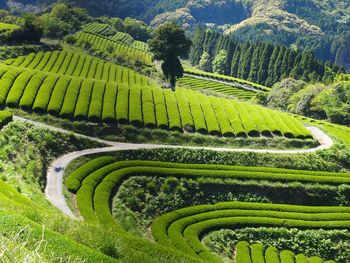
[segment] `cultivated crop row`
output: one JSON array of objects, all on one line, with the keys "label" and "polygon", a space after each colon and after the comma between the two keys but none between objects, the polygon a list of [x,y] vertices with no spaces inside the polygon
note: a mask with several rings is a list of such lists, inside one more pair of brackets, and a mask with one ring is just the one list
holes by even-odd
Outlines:
[{"label": "cultivated crop row", "polygon": [[147,43],[140,41],[135,40],[132,45],[135,48],[143,51],[150,52],[149,45]]},{"label": "cultivated crop row", "polygon": [[19,28],[18,26],[13,24],[3,23],[0,22],[0,35],[8,32]]},{"label": "cultivated crop row", "polygon": [[83,33],[84,32],[96,34],[103,34],[103,32],[109,28],[109,25],[100,23],[89,23],[91,24],[87,24],[83,29]]},{"label": "cultivated crop row", "polygon": [[[117,223],[111,212],[109,204],[117,187],[126,179],[133,176],[143,176],[180,177],[198,179],[205,184],[206,179],[221,178],[247,180],[260,180],[274,182],[294,182],[341,185],[350,183],[350,173],[335,173],[280,169],[272,168],[193,164],[185,164],[145,161],[116,161],[115,157],[105,156],[91,160],[76,170],[67,177],[66,184],[68,189],[76,194],[78,208],[85,221],[93,224],[100,223],[105,226],[113,228],[120,233],[125,233],[124,229]],[[151,226],[153,236],[156,242],[162,245],[171,247],[193,256],[198,256],[210,262],[218,262],[217,258],[210,253],[200,242],[200,238],[205,233],[214,229],[261,226],[309,228],[350,228],[350,207],[313,206],[303,206],[234,202],[204,205],[177,210],[166,214],[156,219]]]},{"label": "cultivated crop row", "polygon": [[94,34],[106,37],[114,41],[121,42],[127,45],[132,45],[135,40],[129,34],[122,32],[117,32],[114,34],[115,31],[112,31],[112,29],[110,25],[99,23],[91,23],[84,27],[83,32],[87,33]]},{"label": "cultivated crop row", "polygon": [[[346,173],[342,174],[337,173],[317,172],[257,167],[246,167],[234,166],[185,164],[145,161],[126,161],[118,162],[112,157],[100,157],[85,164],[69,175],[66,181],[67,188],[71,191],[77,194],[77,204],[81,214],[86,221],[93,222],[99,221],[107,226],[114,226],[115,222],[110,210],[109,201],[113,194],[116,186],[120,185],[122,181],[132,176],[170,176],[199,179],[203,182],[216,178],[225,179],[254,180],[261,180],[275,182],[295,182],[338,185],[350,183],[350,174]],[[350,211],[350,208],[341,207],[333,208],[313,208],[308,207],[306,212],[317,211],[326,211],[339,212]],[[302,208],[296,206],[288,208],[288,209],[297,212]],[[158,231],[154,231],[154,237],[158,240]],[[282,209],[284,206],[279,205],[277,209]],[[160,231],[160,235],[165,234]],[[121,231],[123,230],[118,226]]]},{"label": "cultivated crop row", "polygon": [[78,43],[86,43],[86,42],[90,43],[93,48],[118,55],[122,55],[134,58],[138,58],[148,64],[152,64],[152,57],[150,53],[135,48],[131,46],[118,41],[115,41],[107,37],[100,35],[82,32],[77,35]]},{"label": "cultivated crop row", "polygon": [[284,250],[280,252],[274,247],[270,246],[266,247],[262,244],[258,243],[251,245],[245,241],[241,241],[237,243],[236,249],[235,262],[238,263],[299,263],[336,263],[332,260],[324,261],[320,257],[314,256],[309,258],[302,254],[295,255],[292,251]]},{"label": "cultivated crop row", "polygon": [[[204,234],[216,229],[235,228],[263,226],[274,227],[301,228],[311,229],[315,228],[338,229],[348,229],[350,226],[350,207],[338,207],[304,206],[284,205],[253,203],[231,202],[226,202],[213,205],[203,205],[181,209],[165,214],[154,221],[151,227],[153,236],[156,242],[170,247],[174,247],[183,252],[193,256],[198,256],[203,259],[210,262],[220,262],[219,258],[215,256],[202,244],[200,239]],[[269,261],[272,256],[268,254]],[[238,254],[237,256],[242,257]]]},{"label": "cultivated crop row", "polygon": [[[105,36],[107,37],[111,40],[118,42],[121,42],[127,45],[132,46],[135,40],[128,34],[123,32],[117,32],[115,35],[111,36]],[[136,48],[135,46],[134,48]]]},{"label": "cultivated crop row", "polygon": [[0,110],[0,127],[2,127],[6,125],[7,124],[12,121],[12,113],[6,110],[2,110],[1,112]]},{"label": "cultivated crop row", "polygon": [[102,36],[107,37],[107,38],[116,42],[120,42],[133,47],[134,48],[142,51],[149,52],[149,47],[147,43],[140,41],[135,41],[133,37],[126,33],[122,32],[116,32],[115,34],[111,34],[112,30],[112,29],[109,25],[105,24],[97,23],[91,23],[86,26],[83,30],[83,32],[92,34],[96,34]]},{"label": "cultivated crop row", "polygon": [[125,75],[116,74],[122,81],[110,82],[74,77],[66,75],[56,74],[18,67],[7,66],[3,65],[0,69],[0,104],[53,114],[68,118],[88,119],[97,122],[117,122],[121,124],[130,123],[137,126],[156,127],[175,130],[182,130],[186,127],[201,133],[208,133],[213,135],[234,136],[284,136],[288,138],[311,138],[310,132],[297,120],[286,114],[237,101],[213,97],[186,89],[179,89],[174,93],[169,90],[164,90],[157,87],[137,85],[127,85],[123,83],[132,83],[131,79],[136,80],[134,72],[125,70]]},{"label": "cultivated crop row", "polygon": [[252,88],[258,91],[268,91],[271,89],[269,88],[259,84],[248,81],[241,79],[223,75],[215,73],[206,72],[201,70],[190,68],[185,68],[185,72],[190,75],[200,76],[201,77],[210,78],[235,84],[235,85],[239,85],[240,84],[242,88],[246,87],[246,88],[250,89]]},{"label": "cultivated crop row", "polygon": [[240,87],[235,87],[228,84],[224,84],[222,83],[209,80],[192,77],[188,75],[180,79],[179,80],[178,82],[181,86],[190,88],[194,90],[199,90],[208,91],[221,94],[232,96],[241,99],[246,100],[250,99],[255,96],[256,92],[246,90]]},{"label": "cultivated crop row", "polygon": [[60,51],[32,53],[26,56],[20,56],[13,60],[13,59],[5,61],[6,64],[11,66],[52,73],[85,78],[91,78],[96,80],[113,81],[130,85],[137,84],[135,85],[145,86],[149,85],[149,78],[138,73],[128,68],[103,61],[83,53],[69,50]]}]

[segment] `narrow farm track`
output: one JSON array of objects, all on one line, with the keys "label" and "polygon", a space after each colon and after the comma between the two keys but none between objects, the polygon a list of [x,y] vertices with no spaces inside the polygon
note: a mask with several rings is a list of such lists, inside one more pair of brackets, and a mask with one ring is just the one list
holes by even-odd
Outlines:
[{"label": "narrow farm track", "polygon": [[307,126],[306,128],[311,132],[315,139],[319,141],[320,145],[318,147],[304,150],[268,150],[262,149],[226,148],[204,147],[185,146],[150,144],[121,143],[117,142],[108,141],[76,133],[28,119],[16,116],[13,116],[14,120],[31,124],[35,126],[58,132],[74,134],[75,136],[92,140],[106,145],[106,147],[91,149],[70,153],[60,157],[52,163],[47,172],[47,182],[45,191],[45,195],[51,203],[65,214],[73,218],[77,218],[68,206],[63,191],[63,184],[64,172],[71,161],[85,155],[108,152],[122,151],[127,150],[148,149],[171,148],[177,148],[198,150],[200,149],[224,152],[248,152],[263,153],[286,154],[302,154],[315,152],[321,150],[329,149],[333,144],[333,140],[326,134],[318,128],[313,126]]}]

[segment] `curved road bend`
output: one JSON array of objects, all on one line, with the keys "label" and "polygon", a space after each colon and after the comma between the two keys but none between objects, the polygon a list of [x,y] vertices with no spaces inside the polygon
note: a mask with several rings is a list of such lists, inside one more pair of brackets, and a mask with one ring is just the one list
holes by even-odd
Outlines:
[{"label": "curved road bend", "polygon": [[264,153],[287,154],[302,154],[316,152],[316,151],[328,149],[333,146],[333,140],[326,134],[318,128],[313,126],[307,126],[306,128],[311,132],[315,139],[319,141],[320,145],[317,147],[309,149],[293,150],[282,150],[248,149],[241,148],[237,149],[233,148],[198,147],[192,146],[180,146],[172,145],[150,144],[121,143],[104,140],[76,133],[66,130],[17,116],[12,117],[15,121],[19,121],[27,123],[54,131],[73,134],[78,137],[88,139],[107,145],[107,147],[78,151],[61,156],[52,163],[47,172],[47,182],[45,190],[45,194],[51,203],[65,214],[73,218],[76,218],[68,206],[63,193],[63,185],[64,171],[71,161],[82,156],[97,153],[109,152],[140,149],[172,148],[193,149],[200,149],[224,152],[249,152]]}]

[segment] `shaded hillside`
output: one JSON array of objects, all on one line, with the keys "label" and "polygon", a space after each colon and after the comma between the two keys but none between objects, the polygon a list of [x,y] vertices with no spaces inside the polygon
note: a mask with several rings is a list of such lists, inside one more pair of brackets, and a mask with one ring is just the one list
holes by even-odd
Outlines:
[{"label": "shaded hillside", "polygon": [[[155,0],[110,0],[67,0],[72,4],[81,6],[90,10],[92,14],[99,16],[104,15],[124,17],[130,16],[141,18],[155,26],[170,21],[176,21],[188,28],[192,28],[196,24],[210,23],[221,27],[228,34],[233,36],[240,41],[266,41],[276,44],[281,44],[289,46],[295,46],[301,49],[311,49],[315,51],[317,57],[325,61],[329,60],[350,69],[350,59],[348,55],[350,51],[350,2],[343,0],[339,1],[323,0],[229,0],[218,1],[198,0],[165,1]],[[35,4],[40,7],[51,4],[53,0],[19,0],[15,2],[27,5]],[[11,4],[16,1],[10,0]]]}]

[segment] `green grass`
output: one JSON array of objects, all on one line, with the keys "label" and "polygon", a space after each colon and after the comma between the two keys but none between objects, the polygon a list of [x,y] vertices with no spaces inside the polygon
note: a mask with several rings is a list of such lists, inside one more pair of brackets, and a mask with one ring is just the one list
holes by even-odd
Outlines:
[{"label": "green grass", "polygon": [[[51,262],[58,260],[65,262],[164,262],[165,258],[168,262],[196,262],[196,260],[175,251],[165,249],[144,240],[122,235],[116,235],[98,225],[94,226],[88,225],[81,221],[72,220],[59,213],[57,209],[53,208],[46,199],[42,191],[45,181],[44,177],[48,166],[53,159],[65,153],[90,148],[102,146],[84,139],[79,139],[69,134],[62,134],[35,127],[15,121],[4,128],[0,134],[1,149],[0,154],[0,165],[2,173],[0,181],[0,204],[1,208],[0,217],[0,240],[4,240],[5,244],[1,251],[20,251],[25,255],[37,253],[35,259]],[[21,254],[5,256],[12,260],[20,260]],[[19,239],[14,238],[20,232]]]}]

